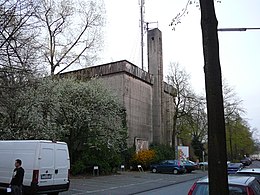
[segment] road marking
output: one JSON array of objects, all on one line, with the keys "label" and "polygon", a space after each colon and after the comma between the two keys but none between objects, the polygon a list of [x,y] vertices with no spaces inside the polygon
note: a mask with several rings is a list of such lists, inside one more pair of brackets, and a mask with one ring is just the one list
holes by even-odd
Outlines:
[{"label": "road marking", "polygon": [[[164,179],[162,177],[161,179],[146,181],[137,183],[133,183],[119,186],[111,187],[103,189],[98,190],[86,191],[83,192],[83,190],[71,189],[73,191],[73,190],[78,191],[80,192],[74,194],[74,193],[72,194],[77,195],[79,195],[92,193],[105,192],[103,191],[113,190],[121,188],[129,187],[138,185],[142,185],[144,184],[158,182]],[[171,181],[175,183],[177,181]]]}]

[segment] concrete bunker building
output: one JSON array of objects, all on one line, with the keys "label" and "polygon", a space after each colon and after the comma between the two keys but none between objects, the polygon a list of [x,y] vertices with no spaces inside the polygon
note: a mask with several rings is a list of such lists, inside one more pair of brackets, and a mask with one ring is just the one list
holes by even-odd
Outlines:
[{"label": "concrete bunker building", "polygon": [[128,146],[136,145],[137,150],[146,149],[150,143],[172,145],[172,137],[173,119],[175,103],[175,89],[170,85],[163,81],[163,66],[162,43],[162,35],[160,29],[154,28],[156,29],[149,30],[147,35],[148,55],[148,73],[126,60],[119,61],[101,65],[63,73],[63,76],[74,76],[78,79],[85,80],[96,76],[103,82],[105,86],[109,88],[116,93],[126,110],[126,116],[128,132],[128,138],[127,142]]}]

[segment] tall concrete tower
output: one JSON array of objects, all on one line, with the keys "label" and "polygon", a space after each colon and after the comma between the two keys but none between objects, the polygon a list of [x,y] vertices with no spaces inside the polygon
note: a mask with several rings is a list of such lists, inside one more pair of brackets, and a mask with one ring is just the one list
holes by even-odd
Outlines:
[{"label": "tall concrete tower", "polygon": [[154,28],[156,29],[149,30],[147,35],[147,39],[148,63],[148,72],[153,75],[154,80],[153,91],[152,111],[153,115],[152,117],[153,121],[153,142],[158,144],[163,142],[162,138],[163,136],[162,134],[164,129],[163,124],[163,118],[162,120],[163,112],[162,108],[163,102],[162,103],[163,91],[163,68],[162,47],[162,36],[161,32],[158,28]]}]

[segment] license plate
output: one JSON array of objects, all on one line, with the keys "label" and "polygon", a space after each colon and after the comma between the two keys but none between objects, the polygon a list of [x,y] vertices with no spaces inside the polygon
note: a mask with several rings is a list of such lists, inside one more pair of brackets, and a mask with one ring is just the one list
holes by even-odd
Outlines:
[{"label": "license plate", "polygon": [[51,179],[52,178],[52,174],[41,174],[41,179]]}]

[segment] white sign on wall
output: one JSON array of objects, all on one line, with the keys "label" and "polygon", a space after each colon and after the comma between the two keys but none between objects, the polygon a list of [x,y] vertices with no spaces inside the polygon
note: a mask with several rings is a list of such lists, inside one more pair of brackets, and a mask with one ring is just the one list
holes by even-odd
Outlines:
[{"label": "white sign on wall", "polygon": [[189,157],[189,147],[187,146],[178,146],[178,159],[188,159]]},{"label": "white sign on wall", "polygon": [[149,145],[147,140],[140,138],[135,138],[136,149],[136,153],[138,153],[140,151],[144,150],[148,150],[149,149]]}]

